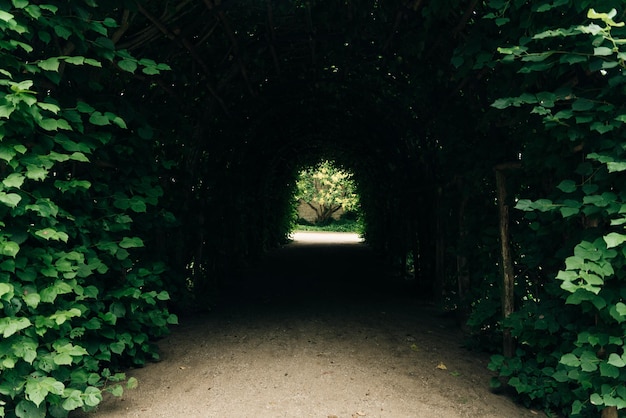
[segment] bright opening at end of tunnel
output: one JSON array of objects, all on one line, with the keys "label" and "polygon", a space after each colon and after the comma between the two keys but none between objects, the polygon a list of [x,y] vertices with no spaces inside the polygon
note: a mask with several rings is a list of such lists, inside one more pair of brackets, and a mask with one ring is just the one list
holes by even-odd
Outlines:
[{"label": "bright opening at end of tunnel", "polygon": [[343,244],[348,243],[360,243],[364,242],[363,238],[358,233],[344,232],[311,231],[296,231],[290,234],[290,239],[297,243],[307,243],[316,244],[329,243],[327,244],[339,243]]}]

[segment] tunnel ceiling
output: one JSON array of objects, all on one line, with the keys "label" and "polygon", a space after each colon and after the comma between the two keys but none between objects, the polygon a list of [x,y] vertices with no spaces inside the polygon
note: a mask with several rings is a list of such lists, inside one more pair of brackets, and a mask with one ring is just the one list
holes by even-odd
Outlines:
[{"label": "tunnel ceiling", "polygon": [[174,107],[186,115],[187,126],[176,123],[177,135],[184,128],[188,133],[183,143],[187,150],[186,165],[191,176],[203,176],[197,172],[207,159],[229,165],[255,165],[260,171],[289,160],[308,165],[321,156],[333,156],[350,164],[357,170],[371,170],[385,166],[394,170],[396,156],[408,157],[427,146],[428,136],[420,127],[445,105],[440,100],[449,96],[450,58],[464,27],[472,15],[476,2],[425,2],[418,0],[395,2],[361,1],[277,1],[251,2],[206,0],[202,2],[183,1],[176,4],[152,2],[148,5],[134,5],[134,13],[126,17],[133,23],[120,40],[119,47],[169,64],[173,70],[160,82],[162,88],[146,92],[150,101]]}]

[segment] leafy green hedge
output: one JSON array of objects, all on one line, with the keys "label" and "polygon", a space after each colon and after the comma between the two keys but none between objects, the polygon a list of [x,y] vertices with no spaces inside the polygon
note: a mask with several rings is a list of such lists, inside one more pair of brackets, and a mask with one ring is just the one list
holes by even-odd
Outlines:
[{"label": "leafy green hedge", "polygon": [[[503,380],[517,392],[525,403],[571,417],[598,416],[599,410],[626,410],[626,303],[625,269],[626,263],[626,185],[624,175],[626,164],[623,130],[626,119],[624,96],[626,62],[626,32],[624,23],[617,21],[618,10],[587,10],[585,23],[555,28],[554,23],[562,24],[564,16],[572,17],[574,2],[545,2],[531,8],[524,4],[493,1],[494,11],[489,17],[504,27],[518,16],[534,23],[534,27],[524,27],[524,34],[510,44],[501,46],[498,66],[515,69],[519,96],[498,98],[491,106],[509,111],[528,106],[547,128],[528,143],[522,161],[534,163],[534,169],[550,173],[557,179],[551,193],[540,198],[520,198],[515,207],[526,214],[526,225],[536,233],[551,229],[562,237],[561,248],[570,252],[561,258],[565,261],[553,273],[537,298],[526,300],[515,313],[504,321],[503,326],[509,328],[519,344],[515,357],[493,356],[490,366],[502,378],[494,381],[497,386]],[[557,172],[551,159],[554,146],[561,146]],[[580,2],[575,7],[583,7],[593,2]],[[550,238],[543,234],[535,240]],[[544,253],[544,262],[551,256]]]},{"label": "leafy green hedge", "polygon": [[[150,158],[150,129],[137,118],[120,116],[112,110],[120,107],[121,95],[105,90],[103,82],[114,72],[141,69],[146,76],[168,68],[148,60],[135,60],[127,51],[118,51],[110,37],[117,24],[110,16],[99,20],[94,1],[51,1],[47,3],[18,0],[0,2],[0,146],[0,297],[2,312],[0,326],[0,417],[63,417],[76,408],[93,408],[101,401],[103,389],[119,396],[125,376],[117,372],[123,365],[138,364],[159,357],[152,341],[167,332],[167,325],[178,321],[167,309],[168,294],[162,283],[165,266],[149,255],[150,242],[145,242],[150,227],[164,222],[163,213],[154,210],[162,193],[157,176],[138,161]],[[132,388],[137,382],[130,378],[125,385]]]}]

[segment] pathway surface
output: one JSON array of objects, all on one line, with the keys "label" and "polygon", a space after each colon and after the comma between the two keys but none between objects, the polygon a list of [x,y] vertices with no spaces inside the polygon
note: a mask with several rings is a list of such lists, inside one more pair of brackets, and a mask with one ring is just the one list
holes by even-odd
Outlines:
[{"label": "pathway surface", "polygon": [[230,418],[299,417],[334,418],[371,417],[405,418],[440,417],[520,418],[541,416],[535,412],[519,407],[506,397],[493,394],[488,389],[490,373],[486,368],[487,356],[464,350],[462,336],[454,322],[439,315],[434,308],[420,304],[406,285],[388,280],[382,267],[372,252],[353,235],[296,234],[294,242],[269,255],[261,264],[239,274],[222,298],[222,303],[210,313],[183,319],[170,335],[159,342],[163,361],[127,373],[139,379],[139,388],[125,392],[122,398],[106,398],[96,413],[75,415],[99,418],[144,417],[211,417]]}]

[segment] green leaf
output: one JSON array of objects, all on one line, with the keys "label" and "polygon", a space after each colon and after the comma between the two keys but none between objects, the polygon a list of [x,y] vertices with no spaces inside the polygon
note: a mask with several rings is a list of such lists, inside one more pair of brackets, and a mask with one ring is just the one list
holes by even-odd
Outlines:
[{"label": "green leaf", "polygon": [[626,241],[626,235],[617,233],[616,232],[612,232],[603,237],[604,241],[606,242],[607,248],[612,248],[616,247],[620,245],[624,242]]},{"label": "green leaf", "polygon": [[1,10],[0,11],[0,20],[6,22],[8,22],[14,19],[14,15],[5,11]]},{"label": "green leaf", "polygon": [[122,342],[114,342],[109,345],[110,350],[114,353],[119,355],[123,353],[125,348],[125,344]]},{"label": "green leaf", "polygon": [[62,404],[63,409],[67,411],[71,411],[81,407],[84,405],[81,394],[82,395],[81,391],[77,390],[71,390],[64,396],[68,396]]},{"label": "green leaf", "polygon": [[47,177],[48,171],[43,167],[28,164],[27,167],[26,177],[29,179],[34,180],[38,180],[42,181]]},{"label": "green leaf", "polygon": [[608,358],[607,363],[618,368],[621,368],[626,367],[626,362],[619,355],[615,353],[611,353]]},{"label": "green leaf", "polygon": [[123,388],[122,386],[118,384],[119,385],[115,385],[107,389],[113,396],[117,397],[121,397],[123,394]]},{"label": "green leaf", "polygon": [[31,326],[32,324],[28,318],[21,317],[19,318],[3,317],[5,318],[0,318],[0,331],[5,339],[16,333],[22,330]]},{"label": "green leaf", "polygon": [[118,62],[118,66],[123,70],[130,73],[134,73],[138,66],[136,61],[134,60],[129,59],[125,59]]},{"label": "green leaf", "polygon": [[580,210],[581,209],[569,207],[561,207],[559,209],[563,218],[565,218],[579,214]]},{"label": "green leaf", "polygon": [[119,247],[127,249],[128,248],[135,248],[144,247],[144,243],[143,242],[140,238],[136,237],[131,238],[129,237],[124,237],[120,243],[119,242]]},{"label": "green leaf", "polygon": [[97,126],[103,126],[111,124],[109,118],[102,114],[101,112],[96,111],[91,114],[91,115],[89,119],[89,122]]},{"label": "green leaf", "polygon": [[21,400],[17,405],[15,409],[15,415],[20,418],[46,418],[47,410],[45,405],[40,405],[39,407],[32,402],[27,400]]},{"label": "green leaf", "polygon": [[38,306],[41,300],[41,296],[37,293],[27,293],[23,295],[23,299],[27,306],[28,306],[34,309]]},{"label": "green leaf", "polygon": [[51,240],[67,242],[69,238],[68,234],[64,232],[56,230],[52,228],[45,228],[35,232],[35,235],[46,240]]},{"label": "green leaf", "polygon": [[595,393],[594,393],[590,396],[590,400],[591,404],[596,405],[602,405],[604,404],[602,398],[599,394]]},{"label": "green leaf", "polygon": [[57,57],[53,57],[42,61],[37,62],[37,66],[43,69],[43,70],[50,71],[58,72],[60,63],[59,59]]},{"label": "green leaf", "polygon": [[608,162],[606,163],[609,173],[619,172],[626,171],[626,162],[625,162],[619,161],[621,162]]},{"label": "green leaf", "polygon": [[134,211],[140,213],[145,212],[147,211],[147,207],[145,201],[142,199],[137,197],[133,197],[130,202],[130,208]]},{"label": "green leaf", "polygon": [[572,109],[576,111],[586,111],[591,109],[594,107],[594,103],[590,100],[586,99],[579,99],[572,103]]},{"label": "green leaf", "polygon": [[43,119],[42,119],[37,122],[39,126],[43,129],[47,131],[54,131],[58,130],[58,125],[57,120],[50,118],[45,118]]},{"label": "green leaf", "polygon": [[611,48],[605,47],[595,47],[594,50],[593,54],[596,56],[608,56],[613,54],[613,50]]},{"label": "green leaf", "polygon": [[134,389],[138,387],[138,380],[134,377],[130,377],[127,382],[126,384],[126,388],[129,389]]},{"label": "green leaf", "polygon": [[603,362],[601,363],[600,364],[600,375],[606,377],[612,378],[616,378],[619,377],[620,371],[619,373],[619,368],[618,368],[613,365]]},{"label": "green leaf", "polygon": [[577,183],[572,180],[564,180],[556,187],[565,193],[570,193],[575,192],[577,188],[576,184]]},{"label": "green leaf", "polygon": [[73,152],[69,157],[69,159],[76,161],[83,162],[90,162],[87,156],[81,152]]},{"label": "green leaf", "polygon": [[85,61],[85,57],[81,56],[72,56],[70,57],[63,57],[64,61],[69,64],[76,65],[83,65]]},{"label": "green leaf", "polygon": [[49,392],[60,396],[63,392],[64,388],[64,384],[51,377],[37,378],[29,377],[25,387],[25,392],[29,400],[39,406],[45,399]]},{"label": "green leaf", "polygon": [[9,242],[0,242],[0,255],[2,255],[15,258],[15,257],[20,250],[20,245],[15,242],[11,241],[7,241]]},{"label": "green leaf", "polygon": [[22,197],[18,194],[14,193],[10,193],[0,192],[0,203],[2,203],[9,207],[13,208],[17,206],[22,199]]},{"label": "green leaf", "polygon": [[92,407],[99,405],[103,398],[102,395],[101,390],[92,386],[90,386],[85,389],[83,397],[85,405]]},{"label": "green leaf", "polygon": [[21,187],[25,180],[25,176],[20,173],[10,173],[2,182],[2,184],[7,187],[10,187],[21,188]]},{"label": "green leaf", "polygon": [[4,295],[10,294],[11,296],[9,297],[12,297],[14,288],[13,285],[5,283],[0,283],[0,297]]},{"label": "green leaf", "polygon": [[580,366],[581,363],[579,358],[575,355],[571,353],[570,353],[563,355],[560,360],[560,363],[571,367],[576,367]]}]

